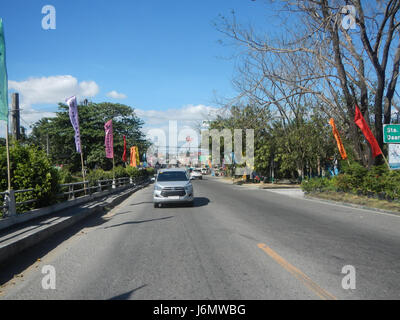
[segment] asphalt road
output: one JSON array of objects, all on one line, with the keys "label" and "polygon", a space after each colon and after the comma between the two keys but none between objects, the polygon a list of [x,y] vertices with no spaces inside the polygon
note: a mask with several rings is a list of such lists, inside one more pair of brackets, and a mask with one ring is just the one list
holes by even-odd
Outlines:
[{"label": "asphalt road", "polygon": [[[279,193],[231,185],[210,177],[205,180],[194,182],[196,200],[194,207],[152,208],[152,185],[136,193],[105,216],[91,218],[61,235],[49,239],[47,243],[33,248],[23,256],[11,261],[3,274],[19,274],[0,288],[0,299],[234,299],[400,299],[400,216],[385,214],[288,196]],[[56,273],[56,290],[42,289],[42,268],[46,265],[54,266]],[[342,267],[354,266],[356,289],[344,289]]]}]

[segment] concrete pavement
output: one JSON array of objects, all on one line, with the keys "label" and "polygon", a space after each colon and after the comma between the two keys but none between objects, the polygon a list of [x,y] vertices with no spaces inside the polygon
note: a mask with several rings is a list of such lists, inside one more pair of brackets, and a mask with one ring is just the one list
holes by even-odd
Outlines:
[{"label": "concrete pavement", "polygon": [[[9,262],[7,268],[0,271],[7,274],[17,270],[19,275],[1,287],[0,299],[366,299],[400,299],[400,217],[364,210],[311,201],[266,190],[248,189],[233,185],[222,184],[215,178],[210,178],[194,182],[196,199],[194,207],[183,207],[153,208],[151,200],[152,186],[136,193],[105,216],[99,216],[83,222],[62,239],[49,239],[49,243],[34,247],[29,253],[31,260],[36,256],[41,259],[30,264],[17,259]],[[43,290],[41,283],[44,276],[41,272],[43,265],[53,265],[56,271],[56,290]],[[342,286],[342,268],[347,265],[355,266],[356,274],[356,289],[345,290]]]}]

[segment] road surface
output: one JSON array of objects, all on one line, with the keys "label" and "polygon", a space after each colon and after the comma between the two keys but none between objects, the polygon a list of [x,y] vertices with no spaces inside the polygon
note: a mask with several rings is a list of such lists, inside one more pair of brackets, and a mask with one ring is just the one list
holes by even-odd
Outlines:
[{"label": "road surface", "polygon": [[[7,268],[1,271],[3,281],[8,280],[0,289],[0,299],[211,299],[400,299],[400,216],[335,205],[270,191],[227,184],[215,177],[208,177],[204,180],[194,182],[196,200],[194,207],[152,208],[152,185],[136,193],[105,216],[94,217],[32,249],[7,264]],[[54,266],[56,290],[42,288],[42,280],[47,275],[41,273],[45,265]],[[355,275],[349,269],[341,270],[346,266],[354,267]],[[347,287],[355,284],[355,289]]]}]

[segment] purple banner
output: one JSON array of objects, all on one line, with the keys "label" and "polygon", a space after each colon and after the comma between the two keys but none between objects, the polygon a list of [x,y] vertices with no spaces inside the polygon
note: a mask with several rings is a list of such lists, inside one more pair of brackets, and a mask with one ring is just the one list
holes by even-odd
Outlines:
[{"label": "purple banner", "polygon": [[104,129],[105,127],[105,139],[106,157],[109,158],[114,158],[113,147],[113,133],[112,120],[110,120],[105,124]]},{"label": "purple banner", "polygon": [[66,100],[67,103],[69,107],[69,114],[71,122],[71,123],[75,131],[75,137],[76,151],[81,154],[81,147],[80,130],[79,125],[78,110],[77,101],[75,96],[72,97]]}]

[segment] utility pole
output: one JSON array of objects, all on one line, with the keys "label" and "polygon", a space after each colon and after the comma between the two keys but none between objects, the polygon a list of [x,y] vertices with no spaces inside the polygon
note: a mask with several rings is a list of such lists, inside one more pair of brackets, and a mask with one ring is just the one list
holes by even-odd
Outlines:
[{"label": "utility pole", "polygon": [[11,131],[12,135],[15,140],[20,140],[20,118],[19,99],[19,94],[17,93],[13,93],[12,96],[12,101],[11,120]]}]

